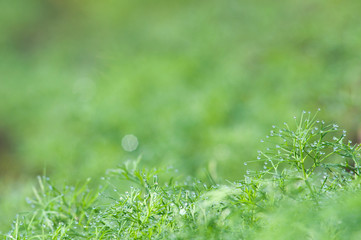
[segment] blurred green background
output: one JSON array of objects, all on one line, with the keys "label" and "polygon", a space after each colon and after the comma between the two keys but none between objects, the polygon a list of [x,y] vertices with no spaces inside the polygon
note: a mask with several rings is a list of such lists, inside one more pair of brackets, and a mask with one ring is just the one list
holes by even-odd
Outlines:
[{"label": "blurred green background", "polygon": [[[254,158],[260,145],[259,140],[268,133],[271,125],[289,121],[303,110],[315,111],[321,107],[320,117],[328,121],[335,121],[349,132],[349,137],[356,142],[361,136],[361,34],[360,1],[311,0],[270,1],[266,0],[148,1],[132,0],[121,1],[29,0],[0,1],[0,205],[1,209],[0,226],[6,226],[17,211],[24,209],[24,196],[28,195],[37,175],[45,173],[56,181],[73,183],[92,177],[96,183],[105,170],[125,161],[142,155],[142,164],[147,167],[173,165],[181,174],[202,177],[207,169],[215,179],[225,178],[231,180],[242,178],[244,171],[243,162]],[[121,144],[123,137],[129,133],[138,137],[139,147],[133,152],[125,152]]]}]

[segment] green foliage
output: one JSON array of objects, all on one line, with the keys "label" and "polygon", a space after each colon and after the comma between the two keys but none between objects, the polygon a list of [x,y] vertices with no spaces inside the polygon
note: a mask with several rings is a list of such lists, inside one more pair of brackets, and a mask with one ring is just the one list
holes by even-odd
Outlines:
[{"label": "green foliage", "polygon": [[299,186],[305,185],[312,195],[329,190],[333,188],[337,188],[353,178],[357,179],[360,175],[360,165],[361,159],[360,152],[361,148],[360,145],[354,144],[350,141],[346,142],[346,131],[339,132],[337,124],[327,124],[323,121],[315,120],[316,114],[312,118],[310,113],[303,112],[295,130],[291,130],[287,123],[284,128],[277,128],[274,126],[269,135],[265,137],[274,145],[264,151],[258,151],[259,156],[256,158],[264,163],[264,171],[261,171],[262,175],[269,176],[272,181],[279,182],[281,188],[287,187],[285,181],[290,181]]},{"label": "green foliage", "polygon": [[[361,198],[359,191],[361,187],[360,177],[361,147],[345,140],[346,132],[338,130],[338,125],[316,120],[316,116],[304,112],[294,128],[285,123],[283,128],[273,128],[268,137],[264,151],[259,151],[258,161],[264,162],[264,169],[259,171],[248,171],[244,178],[238,181],[221,184],[180,177],[173,168],[147,170],[139,167],[139,161],[129,161],[117,168],[108,170],[102,184],[98,189],[90,191],[88,187],[89,179],[85,184],[74,187],[65,186],[60,190],[53,185],[47,177],[39,178],[39,187],[34,189],[34,197],[27,200],[33,209],[17,216],[9,233],[3,235],[3,239],[307,239],[358,239],[360,235],[358,225],[361,209],[358,203]],[[122,180],[131,183],[128,191],[122,192],[121,185]]]},{"label": "green foliage", "polygon": [[[239,170],[231,167],[239,162],[241,156],[248,160],[259,146],[256,141],[270,124],[280,118],[287,119],[296,109],[321,107],[327,109],[324,114],[326,119],[338,119],[355,136],[360,116],[360,69],[358,50],[361,46],[356,36],[360,35],[360,20],[357,16],[361,1],[353,0],[340,5],[337,1],[249,1],[220,0],[172,2],[161,0],[155,4],[129,0],[107,4],[91,0],[86,4],[69,0],[61,2],[40,1],[29,3],[15,0],[10,3],[0,3],[0,51],[4,57],[0,63],[1,78],[0,91],[0,132],[4,131],[15,146],[9,148],[2,167],[4,175],[21,175],[30,179],[45,167],[52,179],[67,176],[73,183],[79,177],[100,176],[106,169],[116,165],[120,159],[133,158],[143,152],[146,166],[174,164],[184,173],[200,177],[203,167],[210,162],[217,165],[218,174],[236,179]],[[133,154],[122,151],[120,144],[125,134],[135,134],[140,141],[139,149]]]},{"label": "green foliage", "polygon": [[[0,229],[5,228],[6,223],[22,205],[19,199],[23,199],[36,176],[42,173],[44,168],[54,182],[65,181],[73,185],[80,180],[92,175],[94,186],[107,169],[114,167],[125,159],[133,159],[142,154],[144,167],[172,165],[184,174],[203,179],[205,167],[215,181],[226,177],[233,182],[246,171],[242,164],[253,157],[254,153],[261,146],[258,140],[275,121],[284,121],[300,109],[323,107],[322,118],[328,121],[335,118],[348,131],[350,139],[355,141],[360,128],[361,108],[360,80],[361,22],[359,15],[361,1],[308,0],[271,1],[267,0],[147,1],[126,0],[109,2],[64,0],[60,1],[38,0],[34,1],[13,0],[0,2],[0,181],[5,183],[0,185]],[[121,144],[123,137],[132,134],[138,138],[138,148],[132,152],[124,151]]]}]

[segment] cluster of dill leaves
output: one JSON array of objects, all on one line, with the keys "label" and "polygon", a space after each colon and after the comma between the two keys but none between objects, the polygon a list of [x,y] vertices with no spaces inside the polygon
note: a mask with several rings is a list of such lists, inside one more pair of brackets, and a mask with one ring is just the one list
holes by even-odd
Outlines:
[{"label": "cluster of dill leaves", "polygon": [[[261,170],[248,170],[246,175],[239,181],[220,184],[205,182],[191,178],[180,180],[172,168],[160,170],[154,169],[149,170],[140,168],[137,161],[129,161],[117,168],[109,170],[102,180],[104,184],[96,188],[91,188],[88,180],[82,185],[72,187],[66,186],[58,188],[47,177],[39,177],[39,186],[34,189],[34,197],[27,199],[31,210],[17,215],[9,232],[1,235],[5,239],[359,239],[361,235],[357,223],[361,221],[361,209],[360,178],[361,146],[346,140],[346,132],[339,129],[336,124],[327,124],[309,113],[304,112],[293,128],[286,124],[280,128],[273,126],[269,135],[262,141],[265,145],[263,151],[258,151],[258,158],[254,161],[245,162],[247,166],[261,163]],[[131,187],[126,191],[118,181],[129,181]]]}]

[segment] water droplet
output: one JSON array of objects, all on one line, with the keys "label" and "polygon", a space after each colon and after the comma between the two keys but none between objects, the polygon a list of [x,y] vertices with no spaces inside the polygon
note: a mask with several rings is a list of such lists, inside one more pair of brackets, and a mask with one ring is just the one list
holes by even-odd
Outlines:
[{"label": "water droplet", "polygon": [[122,140],[122,146],[125,151],[131,152],[137,149],[138,145],[138,141],[137,137],[131,134],[124,136]]}]

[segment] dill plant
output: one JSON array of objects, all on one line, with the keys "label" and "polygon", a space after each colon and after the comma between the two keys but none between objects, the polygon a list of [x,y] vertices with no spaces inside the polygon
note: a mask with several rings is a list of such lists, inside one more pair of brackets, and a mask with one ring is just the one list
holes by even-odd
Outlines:
[{"label": "dill plant", "polygon": [[287,182],[292,182],[299,186],[297,188],[305,187],[313,197],[320,192],[329,190],[333,188],[346,187],[348,181],[359,178],[360,172],[360,145],[353,144],[345,139],[346,135],[346,130],[339,130],[338,124],[327,124],[322,120],[316,120],[317,112],[314,116],[309,112],[303,112],[298,122],[295,116],[296,124],[295,129],[290,128],[286,122],[282,128],[274,127],[266,137],[267,141],[261,140],[269,145],[265,151],[258,151],[258,155],[257,160],[263,162],[263,171],[258,172],[265,179],[270,179],[278,182],[280,187],[285,187]]},{"label": "dill plant", "polygon": [[[341,227],[333,228],[340,222],[352,223],[358,217],[346,216],[333,210],[335,202],[342,200],[341,193],[355,193],[359,190],[360,160],[361,147],[346,140],[346,132],[339,129],[336,124],[328,124],[315,118],[317,114],[303,112],[300,118],[295,120],[294,128],[286,123],[281,127],[273,126],[271,132],[262,142],[266,145],[263,150],[258,152],[257,160],[247,162],[262,162],[262,169],[257,171],[247,171],[246,175],[238,181],[219,184],[201,181],[197,179],[180,177],[170,168],[160,170],[139,168],[139,161],[129,161],[117,168],[109,170],[103,179],[103,185],[90,191],[88,184],[90,179],[85,184],[73,187],[56,188],[47,177],[39,177],[39,187],[34,189],[34,197],[27,200],[31,207],[28,212],[19,214],[14,221],[12,228],[8,233],[1,235],[5,239],[273,239],[286,239],[291,236],[295,239],[329,239],[333,237],[352,236],[342,231]],[[308,226],[299,230],[291,232],[288,226],[292,213],[297,215],[292,224]],[[315,213],[320,225],[310,226],[306,223]],[[128,191],[122,191],[120,181],[127,181],[130,185]],[[300,211],[293,210],[284,206],[297,206]],[[274,232],[275,226],[280,226],[279,233]],[[353,206],[353,198],[345,200]],[[331,216],[337,220],[325,220]],[[353,231],[350,227],[341,225],[346,229]],[[318,231],[314,226],[318,226],[323,231]]]}]

